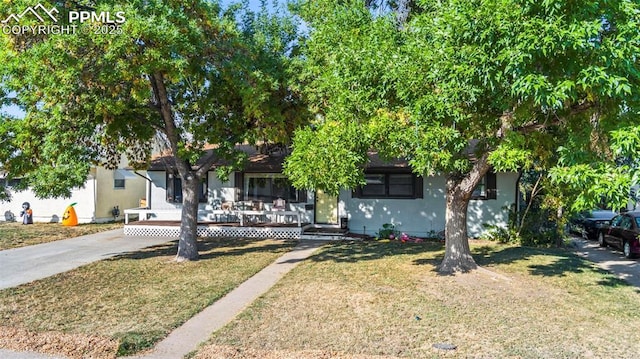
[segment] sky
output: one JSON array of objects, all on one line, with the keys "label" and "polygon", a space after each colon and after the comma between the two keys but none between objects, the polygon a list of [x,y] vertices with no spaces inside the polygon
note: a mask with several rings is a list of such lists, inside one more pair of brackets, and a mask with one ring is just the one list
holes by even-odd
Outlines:
[{"label": "sky", "polygon": [[[0,106],[0,114],[7,115],[12,117],[23,118],[27,114],[15,105],[10,106]],[[248,0],[249,8],[253,10],[257,10],[261,7],[262,0]],[[221,4],[225,7],[231,4],[241,2],[237,0],[221,0]],[[273,0],[267,0],[266,3],[269,8],[273,7]],[[282,3],[284,1],[278,1],[278,3]]]}]

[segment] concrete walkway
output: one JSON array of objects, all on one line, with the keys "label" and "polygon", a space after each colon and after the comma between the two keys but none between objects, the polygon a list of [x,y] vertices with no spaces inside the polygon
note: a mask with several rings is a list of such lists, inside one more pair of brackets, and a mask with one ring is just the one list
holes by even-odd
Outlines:
[{"label": "concrete walkway", "polygon": [[638,259],[629,259],[625,258],[622,252],[616,250],[609,247],[600,247],[597,241],[574,237],[573,242],[576,248],[576,253],[581,256],[595,263],[599,267],[610,272],[634,286],[640,288],[640,263]]},{"label": "concrete walkway", "polygon": [[175,330],[166,338],[155,346],[152,352],[142,356],[130,357],[128,359],[173,359],[182,358],[189,353],[197,349],[198,345],[206,341],[212,333],[221,328],[233,319],[262,294],[266,292],[286,274],[298,264],[306,259],[319,248],[326,243],[322,241],[302,241],[291,251],[284,255],[216,302],[192,318]]},{"label": "concrete walkway", "polygon": [[[0,289],[12,287],[67,271],[85,264],[167,242],[171,239],[159,237],[125,237],[119,229],[80,237],[37,245],[8,250],[0,251]],[[325,241],[301,241],[297,246],[216,302],[175,330],[164,340],[157,344],[153,351],[143,356],[133,357],[155,359],[159,358],[174,359],[181,358],[190,352],[197,349],[198,345],[208,339],[212,333],[222,327],[260,296],[268,290],[281,278],[298,264],[308,258],[312,253],[325,244]],[[66,357],[32,352],[17,352],[0,349],[0,359],[64,359]]]},{"label": "concrete walkway", "polygon": [[83,265],[128,252],[139,250],[143,248],[167,242],[171,239],[159,237],[124,237],[122,228],[89,235],[63,240],[36,245],[0,251],[0,289],[9,288],[71,270]]}]

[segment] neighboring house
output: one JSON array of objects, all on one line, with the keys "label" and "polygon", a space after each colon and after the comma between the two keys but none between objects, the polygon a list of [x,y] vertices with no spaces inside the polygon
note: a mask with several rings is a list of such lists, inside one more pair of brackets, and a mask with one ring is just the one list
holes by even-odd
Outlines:
[{"label": "neighboring house", "polygon": [[73,190],[70,198],[38,199],[31,190],[19,191],[14,191],[10,189],[17,184],[18,178],[7,182],[4,178],[0,178],[0,183],[6,186],[11,196],[10,202],[0,202],[0,221],[20,221],[20,214],[23,202],[29,202],[32,210],[34,222],[60,222],[66,207],[75,202],[75,210],[78,216],[79,223],[107,222],[114,220],[113,210],[116,206],[121,213],[117,219],[122,219],[122,210],[126,208],[137,207],[141,199],[145,198],[146,180],[141,176],[137,175],[131,170],[122,169],[114,170],[109,170],[99,167],[93,167],[90,171],[84,186]]},{"label": "neighboring house", "polygon": [[[275,199],[284,198],[288,210],[303,212],[302,221],[316,226],[339,227],[345,217],[351,232],[373,235],[386,223],[394,224],[399,231],[418,236],[432,235],[445,229],[445,176],[420,177],[413,174],[405,161],[382,162],[374,153],[370,155],[370,163],[365,172],[366,185],[353,191],[343,190],[336,196],[327,195],[321,191],[297,191],[282,173],[282,164],[286,154],[279,153],[260,154],[253,146],[238,146],[249,155],[249,160],[243,172],[235,172],[225,183],[217,178],[213,166],[201,187],[199,220],[208,221],[210,210],[219,209],[223,202],[262,201],[266,210],[271,209]],[[468,235],[478,237],[486,229],[482,224],[507,226],[509,209],[516,204],[518,174],[510,172],[488,173],[477,188],[468,210]],[[159,210],[153,219],[179,219],[181,204],[181,183],[170,156],[156,158],[147,172],[149,180],[148,195],[150,209]]]}]

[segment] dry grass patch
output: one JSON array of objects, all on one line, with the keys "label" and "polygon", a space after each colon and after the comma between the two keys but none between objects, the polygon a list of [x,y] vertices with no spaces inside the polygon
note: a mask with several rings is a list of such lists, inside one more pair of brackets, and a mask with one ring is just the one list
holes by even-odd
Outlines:
[{"label": "dry grass patch", "polygon": [[[119,342],[119,354],[126,354],[148,348],[171,331],[269,264],[292,247],[294,243],[274,240],[208,239],[199,241],[201,260],[195,262],[177,263],[173,261],[176,246],[174,242],[88,265],[69,272],[15,288],[0,291],[0,326],[16,328],[33,333],[57,333],[87,335],[113,339]],[[0,331],[0,337],[7,336],[6,331]],[[20,338],[2,338],[15,342]],[[85,353],[76,357],[91,356]]]},{"label": "dry grass patch", "polygon": [[[640,295],[637,288],[630,286],[566,251],[510,247],[476,242],[472,245],[479,263],[488,269],[455,276],[440,276],[434,270],[443,255],[441,244],[410,244],[365,242],[339,244],[326,248],[295,269],[232,323],[214,335],[209,346],[202,349],[196,358],[209,358],[224,346],[259,350],[296,352],[314,350],[352,355],[379,355],[414,358],[445,357],[502,358],[631,358],[640,353]],[[450,352],[432,348],[437,342],[457,345],[457,350]]]},{"label": "dry grass patch", "polygon": [[21,223],[9,222],[0,222],[0,250],[3,250],[50,242],[115,229],[123,228],[123,223],[82,224],[77,226],[71,227],[62,226],[60,223],[36,223],[29,225],[22,225]]},{"label": "dry grass patch", "polygon": [[78,358],[107,359],[112,358],[118,347],[118,341],[114,339],[92,335],[71,334],[67,334],[56,332],[44,332],[38,333],[12,327],[0,327],[0,348],[21,351],[25,350],[36,351],[44,353],[55,354],[63,353],[72,358]]},{"label": "dry grass patch", "polygon": [[328,359],[332,358],[349,359],[395,359],[395,357],[383,356],[357,355],[353,355],[337,352],[314,350],[293,351],[279,350],[263,350],[251,348],[242,348],[218,345],[209,345],[199,352],[196,358],[199,359]]}]

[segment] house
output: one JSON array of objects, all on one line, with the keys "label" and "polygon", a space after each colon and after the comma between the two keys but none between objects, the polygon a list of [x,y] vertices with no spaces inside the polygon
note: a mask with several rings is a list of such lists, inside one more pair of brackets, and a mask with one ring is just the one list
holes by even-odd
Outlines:
[{"label": "house", "polygon": [[[388,162],[380,160],[375,153],[370,154],[370,162],[365,172],[366,185],[353,191],[343,189],[337,197],[318,191],[302,191],[294,189],[282,171],[282,164],[286,154],[277,152],[267,154],[261,153],[253,146],[243,145],[238,148],[247,153],[249,160],[243,172],[236,172],[225,182],[216,177],[214,166],[203,181],[200,194],[199,221],[209,221],[223,203],[251,201],[260,203],[264,210],[271,210],[276,199],[284,199],[288,210],[298,212],[302,223],[308,226],[338,228],[342,225],[348,225],[349,231],[355,233],[375,235],[386,222],[392,224],[400,231],[417,236],[427,236],[443,231],[445,224],[445,178],[441,176],[420,177],[412,173],[407,162],[399,160]],[[484,224],[506,226],[510,208],[516,203],[518,174],[510,172],[488,173],[477,189],[468,207],[468,235],[477,238],[485,229]],[[147,172],[149,205],[154,220],[176,220],[180,218],[181,200],[181,183],[171,156],[155,158]]]},{"label": "house", "polygon": [[71,198],[38,199],[31,190],[15,191],[11,189],[21,179],[13,179],[8,181],[4,178],[0,178],[0,184],[7,188],[11,197],[11,202],[0,202],[0,210],[2,214],[0,221],[20,221],[20,214],[23,202],[29,202],[32,209],[34,222],[60,222],[66,207],[73,203],[77,203],[74,207],[77,214],[79,223],[91,223],[112,221],[117,218],[114,214],[114,207],[121,212],[123,208],[137,207],[145,195],[146,181],[144,177],[136,174],[131,170],[124,169],[110,170],[100,167],[92,167],[83,188],[72,189]]}]

